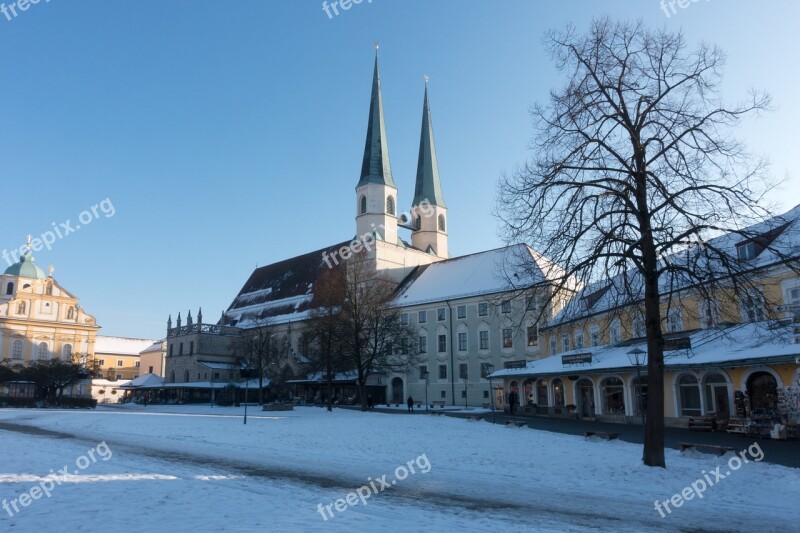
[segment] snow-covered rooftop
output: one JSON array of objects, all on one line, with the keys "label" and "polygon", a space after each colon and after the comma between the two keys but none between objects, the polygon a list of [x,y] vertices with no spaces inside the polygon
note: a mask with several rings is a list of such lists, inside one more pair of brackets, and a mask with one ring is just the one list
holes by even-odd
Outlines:
[{"label": "snow-covered rooftop", "polygon": [[[715,265],[703,253],[703,247],[718,250],[726,255],[729,262],[733,265],[737,264],[737,246],[749,240],[757,241],[760,235],[769,241],[762,252],[742,265],[743,270],[754,270],[779,263],[787,257],[797,257],[800,253],[800,226],[797,222],[800,217],[800,205],[784,214],[741,230],[744,235],[754,237],[749,239],[738,233],[730,233],[709,239],[704,243],[670,255],[669,262],[678,266],[685,265],[688,270],[718,272],[722,278],[729,271],[720,264]],[[634,303],[643,299],[643,284],[641,275],[635,270],[629,270],[608,280],[603,280],[589,284],[573,298],[568,303],[547,325],[553,326]],[[661,293],[665,294],[694,284],[696,280],[687,276],[680,271],[664,273],[660,279]]]},{"label": "snow-covered rooftop", "polygon": [[102,354],[125,355],[135,356],[140,354],[144,350],[152,345],[155,341],[151,339],[129,338],[123,337],[103,336],[97,335],[95,343],[95,354]]},{"label": "snow-covered rooftop", "polygon": [[530,247],[520,244],[445,260],[420,267],[401,287],[395,300],[398,305],[406,306],[450,299],[461,298],[527,288],[547,281],[553,265]]},{"label": "snow-covered rooftop", "polygon": [[[800,354],[800,344],[795,344],[791,325],[778,325],[773,321],[743,324],[723,329],[713,328],[697,331],[688,335],[692,348],[665,352],[665,366],[676,368],[701,365],[719,365],[738,362],[779,358],[791,361]],[[643,338],[640,342],[630,341],[615,345],[605,345],[576,349],[530,362],[523,368],[505,369],[494,372],[492,378],[515,376],[579,374],[588,372],[609,371],[632,368],[635,364],[628,353],[637,349],[646,352],[648,348]],[[562,357],[591,353],[591,363],[577,364],[564,364]]]}]

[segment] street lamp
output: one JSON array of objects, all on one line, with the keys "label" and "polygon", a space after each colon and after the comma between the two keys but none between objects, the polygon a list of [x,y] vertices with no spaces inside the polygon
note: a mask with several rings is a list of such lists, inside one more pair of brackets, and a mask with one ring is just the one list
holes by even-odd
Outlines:
[{"label": "street lamp", "polygon": [[488,376],[490,389],[490,405],[492,412],[493,423],[496,423],[495,411],[494,400],[494,392],[492,386],[492,375],[494,371],[494,364],[488,363],[485,367]]},{"label": "street lamp", "polygon": [[246,426],[247,423],[247,405],[248,401],[249,381],[252,372],[249,368],[245,368],[240,371],[240,375],[245,378],[245,401],[243,422]]},{"label": "street lamp", "polygon": [[641,366],[647,363],[647,352],[638,348],[634,348],[634,349],[626,353],[631,364],[636,366],[638,390],[637,397],[640,414],[642,420],[643,434],[643,444],[646,434],[646,421],[644,407],[644,395],[641,376]]},{"label": "street lamp", "polygon": [[422,379],[425,381],[425,395],[426,401],[425,399],[426,409],[426,414],[429,412],[428,393],[429,376],[429,372],[427,370],[423,370],[421,374]]}]

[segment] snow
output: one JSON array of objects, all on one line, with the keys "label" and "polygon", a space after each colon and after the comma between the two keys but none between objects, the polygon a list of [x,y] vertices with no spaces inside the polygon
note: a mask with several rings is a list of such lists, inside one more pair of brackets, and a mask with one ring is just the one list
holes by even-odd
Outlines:
[{"label": "snow", "polygon": [[[0,410],[0,447],[11,452],[0,457],[0,497],[8,500],[30,490],[35,483],[104,442],[114,454],[62,479],[49,498],[38,499],[12,517],[0,509],[2,525],[22,532],[49,529],[97,531],[111,527],[161,531],[257,530],[346,531],[357,529],[408,531],[486,531],[495,530],[577,531],[588,528],[628,531],[687,529],[717,531],[797,530],[800,475],[795,469],[752,460],[663,519],[654,508],[654,500],[665,501],[720,465],[725,472],[729,458],[667,450],[668,469],[641,466],[641,446],[618,441],[605,441],[453,418],[340,410],[330,414],[321,408],[303,407],[271,417],[256,412],[242,425],[242,409],[201,406],[139,406],[129,404],[90,411]],[[430,471],[417,473],[324,521],[316,506],[330,504],[383,475],[392,480],[397,468],[425,455]],[[12,432],[12,423],[73,435],[69,437]],[[742,450],[753,444],[743,439]]]},{"label": "snow", "polygon": [[126,355],[136,356],[146,349],[151,347],[155,343],[160,341],[149,339],[143,339],[106,336],[97,335],[95,343],[94,354],[103,354]]},{"label": "snow", "polygon": [[398,305],[405,306],[508,291],[517,288],[527,288],[532,285],[544,282],[553,265],[524,244],[507,247],[455,258],[433,263],[425,267],[424,271],[397,295],[396,301]]},{"label": "snow", "polygon": [[[793,361],[795,356],[800,355],[800,344],[794,344],[793,325],[778,326],[770,328],[770,322],[743,324],[722,329],[712,328],[698,331],[687,336],[691,339],[691,349],[665,352],[665,367],[683,367],[693,365],[740,361],[773,358],[785,358],[787,362]],[[538,375],[574,373],[578,370],[593,372],[616,369],[630,369],[633,365],[627,353],[637,349],[647,352],[646,341],[636,343],[627,342],[623,345],[605,345],[575,349],[534,361],[528,362],[525,368],[499,370],[491,376],[497,378],[519,375]],[[561,356],[592,353],[592,364],[578,365],[563,365]]]}]

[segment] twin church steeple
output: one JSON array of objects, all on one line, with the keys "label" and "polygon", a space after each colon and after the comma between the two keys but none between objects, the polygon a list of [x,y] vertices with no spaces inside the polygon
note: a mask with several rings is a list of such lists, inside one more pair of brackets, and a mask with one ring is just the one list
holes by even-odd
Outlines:
[{"label": "twin church steeple", "polygon": [[414,197],[410,212],[398,219],[398,190],[392,176],[384,117],[377,49],[376,51],[367,134],[360,179],[356,187],[357,209],[357,236],[375,231],[378,238],[392,244],[398,244],[398,227],[403,226],[412,230],[412,247],[442,258],[448,257],[447,234],[447,209],[443,198],[435,147],[428,96],[427,77],[425,88],[420,145]]}]

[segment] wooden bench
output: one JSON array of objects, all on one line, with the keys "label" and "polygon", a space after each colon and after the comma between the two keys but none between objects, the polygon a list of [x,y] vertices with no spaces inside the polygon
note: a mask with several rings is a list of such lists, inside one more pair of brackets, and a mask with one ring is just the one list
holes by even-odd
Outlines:
[{"label": "wooden bench", "polygon": [[432,401],[431,404],[432,407],[437,407],[437,406],[443,409],[446,403],[446,401]]},{"label": "wooden bench", "polygon": [[711,414],[709,415],[693,417],[689,418],[688,427],[690,430],[707,431],[714,431],[716,428],[716,414]]},{"label": "wooden bench", "polygon": [[734,448],[730,447],[696,443],[692,443],[680,442],[679,445],[682,452],[688,449],[705,449],[710,450],[717,454],[721,456],[726,454],[726,453],[734,451]]},{"label": "wooden bench", "polygon": [[527,427],[527,422],[523,421],[513,420],[507,420],[504,425],[510,426],[512,425],[518,427]]},{"label": "wooden bench", "polygon": [[608,440],[614,440],[619,438],[620,434],[616,433],[597,431],[585,431],[584,436],[588,438],[594,436]]}]

